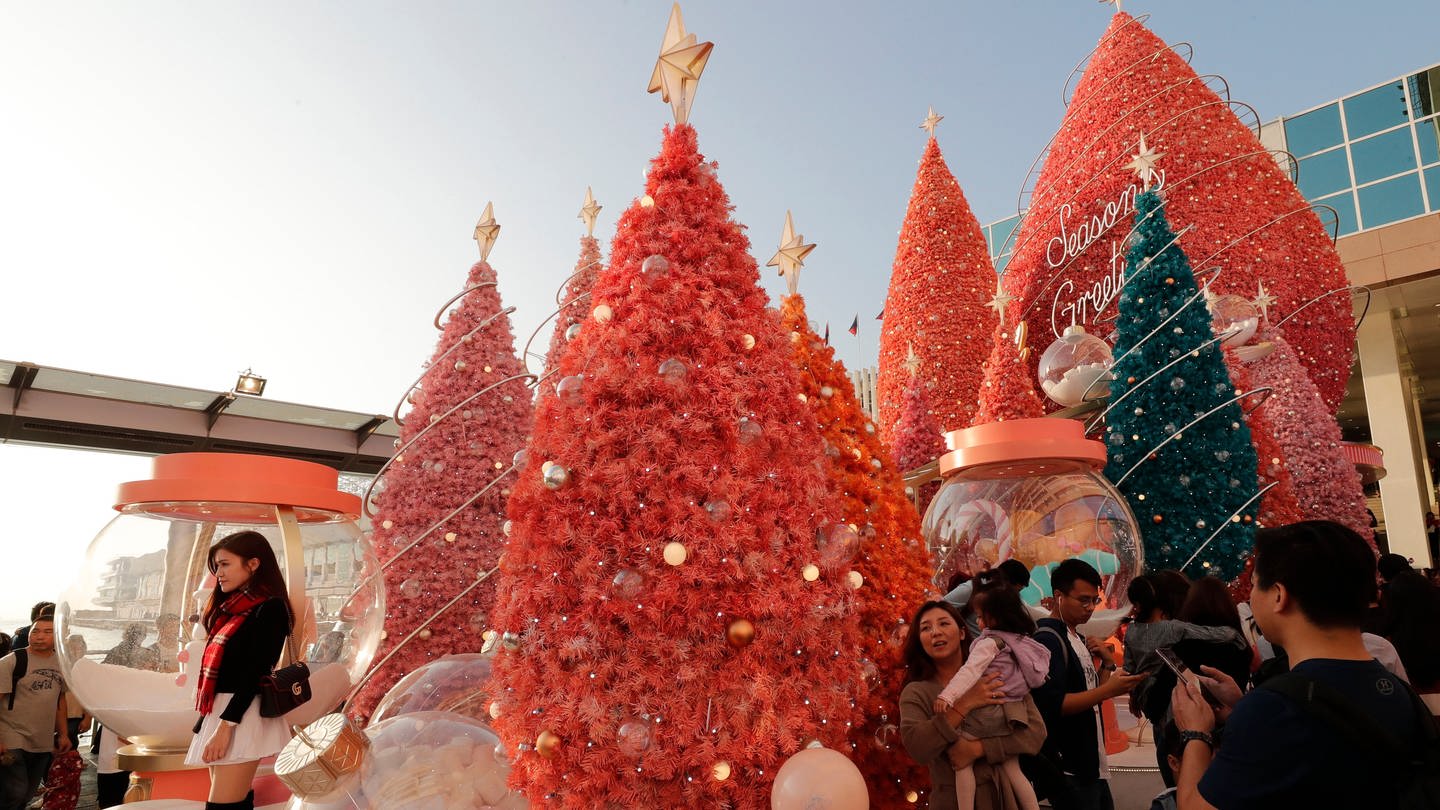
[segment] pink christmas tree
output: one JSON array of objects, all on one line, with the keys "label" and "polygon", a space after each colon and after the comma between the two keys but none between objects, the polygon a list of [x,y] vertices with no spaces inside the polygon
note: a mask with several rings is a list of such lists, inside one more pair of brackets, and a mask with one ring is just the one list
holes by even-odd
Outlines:
[{"label": "pink christmas tree", "polygon": [[1275,343],[1276,349],[1269,355],[1255,362],[1251,368],[1253,384],[1271,388],[1266,408],[1271,417],[1275,436],[1292,477],[1294,491],[1305,518],[1334,520],[1351,528],[1373,543],[1373,534],[1366,509],[1362,485],[1357,470],[1344,456],[1339,426],[1287,339],[1276,329],[1263,337]]},{"label": "pink christmas tree", "polygon": [[386,636],[375,660],[384,662],[349,706],[352,716],[365,719],[395,682],[422,664],[448,654],[478,651],[495,593],[493,579],[481,583],[435,621],[420,629],[445,605],[497,565],[505,541],[502,529],[515,454],[522,449],[532,420],[532,399],[525,369],[514,353],[514,338],[496,286],[496,273],[484,259],[499,230],[489,208],[476,230],[483,258],[470,269],[463,292],[449,313],[436,348],[419,382],[406,397],[412,406],[402,423],[399,451],[376,485],[373,541],[381,561],[395,560],[384,570],[387,593]]},{"label": "pink christmas tree", "polygon": [[[906,367],[910,375],[906,387],[899,420],[895,428],[894,451],[899,469],[905,474],[937,460],[947,449],[938,423],[934,418],[925,390],[923,377],[919,373],[920,357],[912,351],[907,358]],[[923,515],[939,486],[938,480],[920,486],[915,495],[918,512]]]}]

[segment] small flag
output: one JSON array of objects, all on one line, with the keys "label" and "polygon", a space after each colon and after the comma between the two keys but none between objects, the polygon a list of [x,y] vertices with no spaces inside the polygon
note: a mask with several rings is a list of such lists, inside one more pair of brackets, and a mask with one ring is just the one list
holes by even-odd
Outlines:
[{"label": "small flag", "polygon": [[881,321],[883,321],[884,312],[884,308],[882,308],[882,309],[875,319]]},{"label": "small flag", "polygon": [[849,329],[850,334],[858,336],[858,312],[856,314]]},{"label": "small flag", "polygon": [[826,322],[824,330],[824,343],[828,346],[830,342],[830,328],[828,322]]}]

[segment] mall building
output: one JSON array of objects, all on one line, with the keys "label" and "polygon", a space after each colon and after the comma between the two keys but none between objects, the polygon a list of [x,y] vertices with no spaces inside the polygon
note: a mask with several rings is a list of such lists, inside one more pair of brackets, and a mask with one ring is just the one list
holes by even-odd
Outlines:
[{"label": "mall building", "polygon": [[[1336,246],[1351,283],[1369,289],[1371,298],[1356,296],[1356,315],[1365,314],[1357,333],[1357,360],[1338,417],[1353,460],[1361,468],[1370,502],[1391,551],[1411,557],[1420,568],[1435,565],[1426,542],[1426,514],[1437,511],[1435,470],[1440,460],[1440,115],[1440,68],[1439,64],[1359,90],[1324,104],[1261,125],[1260,139],[1267,147],[1292,156],[1298,165],[1297,186],[1337,237]],[[983,226],[991,247],[1003,246],[1022,218],[1018,215]],[[1009,254],[994,255],[997,270],[1003,270]]]}]

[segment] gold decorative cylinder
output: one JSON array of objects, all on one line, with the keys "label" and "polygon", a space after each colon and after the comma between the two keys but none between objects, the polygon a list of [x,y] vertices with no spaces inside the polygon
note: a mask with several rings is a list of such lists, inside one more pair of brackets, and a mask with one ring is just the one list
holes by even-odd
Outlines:
[{"label": "gold decorative cylinder", "polygon": [[303,799],[317,798],[333,792],[348,775],[359,770],[369,747],[369,738],[343,714],[333,713],[320,718],[303,729],[295,728],[295,736],[278,755],[274,767],[275,775],[289,786],[295,795]]}]

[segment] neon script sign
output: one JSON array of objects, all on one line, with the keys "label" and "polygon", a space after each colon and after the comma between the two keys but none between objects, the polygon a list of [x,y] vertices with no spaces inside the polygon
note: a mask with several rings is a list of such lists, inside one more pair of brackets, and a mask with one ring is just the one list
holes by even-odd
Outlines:
[{"label": "neon script sign", "polygon": [[[1120,222],[1132,220],[1136,209],[1136,199],[1144,190],[1138,182],[1126,186],[1117,199],[1107,202],[1102,210],[1077,223],[1073,221],[1074,210],[1068,202],[1059,209],[1059,233],[1050,239],[1046,246],[1045,256],[1048,267],[1061,274]],[[1114,301],[1123,286],[1125,265],[1124,240],[1112,240],[1109,247],[1108,271],[1087,290],[1080,291],[1077,296],[1075,282],[1067,277],[1060,283],[1052,300],[1051,315],[1052,329],[1057,338],[1071,324],[1093,324]],[[1158,190],[1164,187],[1165,177],[1163,169],[1155,169],[1151,189]]]}]

